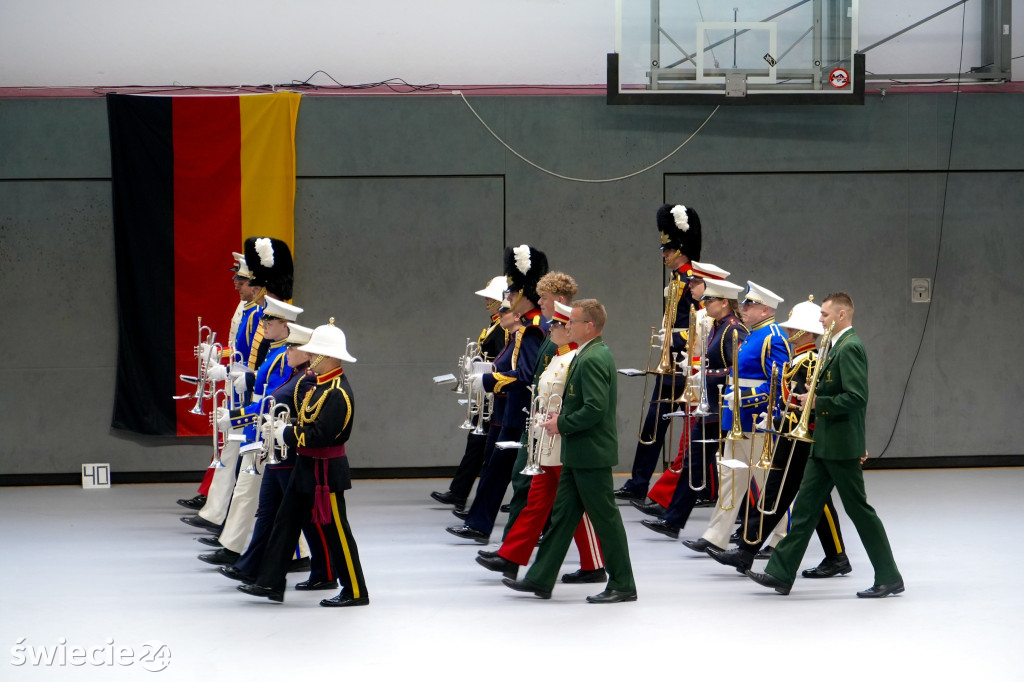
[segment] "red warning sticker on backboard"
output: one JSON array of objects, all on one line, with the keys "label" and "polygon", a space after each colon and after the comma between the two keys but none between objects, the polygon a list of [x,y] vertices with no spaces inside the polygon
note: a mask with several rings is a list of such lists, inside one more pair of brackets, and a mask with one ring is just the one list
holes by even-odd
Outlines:
[{"label": "red warning sticker on backboard", "polygon": [[830,73],[829,81],[833,88],[845,88],[849,83],[849,74],[844,68],[836,68]]}]

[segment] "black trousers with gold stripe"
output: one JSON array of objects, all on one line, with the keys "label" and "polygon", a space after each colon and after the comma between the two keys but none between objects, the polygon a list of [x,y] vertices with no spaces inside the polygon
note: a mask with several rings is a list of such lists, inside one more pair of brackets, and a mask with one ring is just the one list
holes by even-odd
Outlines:
[{"label": "black trousers with gold stripe", "polygon": [[[303,521],[313,508],[316,483],[315,470],[320,460],[298,455],[293,472],[276,517],[256,581],[258,585],[276,589],[282,588],[295,544]],[[330,492],[330,521],[320,526],[328,545],[330,558],[330,579],[337,578],[341,586],[341,594],[346,597],[360,598],[368,595],[355,540],[347,519],[344,491],[351,487],[347,457],[327,460],[327,482]]]},{"label": "black trousers with gold stripe", "polygon": [[[798,492],[811,450],[811,443],[790,440],[783,438],[778,445],[773,463],[778,468],[770,471],[765,482],[764,499],[762,506],[770,510],[778,497],[777,512],[764,515],[761,542],[756,544],[740,543],[739,548],[755,554],[770,537],[772,530],[787,513]],[[829,497],[815,530],[827,558],[832,558],[845,551],[835,506]],[[746,529],[746,537],[755,538],[761,522],[760,513],[756,507],[757,497],[752,494],[746,496],[743,509],[744,524],[741,529],[741,537]],[[787,455],[792,447],[792,460],[784,482],[782,480]]]}]

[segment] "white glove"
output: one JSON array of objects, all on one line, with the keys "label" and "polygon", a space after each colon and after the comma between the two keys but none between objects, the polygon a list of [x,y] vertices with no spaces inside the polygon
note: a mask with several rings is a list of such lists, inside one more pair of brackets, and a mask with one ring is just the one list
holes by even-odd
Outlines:
[{"label": "white glove", "polygon": [[235,389],[238,393],[245,393],[248,389],[246,378],[247,374],[242,374],[237,377],[233,380],[233,385]]},{"label": "white glove", "polygon": [[211,357],[210,350],[210,344],[204,343],[200,343],[197,349],[197,356],[204,359]]},{"label": "white glove", "polygon": [[217,407],[215,413],[215,419],[221,431],[226,431],[230,429],[231,425],[230,413],[227,408]]},{"label": "white glove", "polygon": [[227,380],[227,368],[223,365],[215,364],[207,367],[207,373],[210,380],[214,382],[222,382]]},{"label": "white glove", "polygon": [[661,328],[653,337],[656,342],[660,344],[664,343],[665,336],[665,332],[666,332],[665,328]]},{"label": "white glove", "polygon": [[668,297],[670,289],[670,287],[666,286],[663,291],[663,297],[666,298]]},{"label": "white glove", "polygon": [[756,425],[756,429],[767,430],[768,428],[768,418],[766,412],[762,412],[759,416],[759,419]]},{"label": "white glove", "polygon": [[473,374],[471,377],[471,388],[472,392],[479,394],[484,394],[483,379],[483,374]]},{"label": "white glove", "polygon": [[[275,445],[280,448],[285,447],[284,436],[285,429],[289,424],[283,419],[277,419],[273,424]],[[267,420],[260,428],[262,440],[266,441],[270,439],[271,424],[271,420]]]}]

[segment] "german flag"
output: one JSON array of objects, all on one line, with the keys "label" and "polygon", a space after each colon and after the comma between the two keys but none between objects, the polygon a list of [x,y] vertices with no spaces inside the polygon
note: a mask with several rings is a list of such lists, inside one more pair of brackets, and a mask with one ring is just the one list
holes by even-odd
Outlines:
[{"label": "german flag", "polygon": [[149,96],[108,94],[107,100],[111,150],[119,343],[112,427],[142,434],[183,436],[210,435],[210,402],[203,403],[207,417],[190,414],[196,400],[172,400],[196,386],[178,381],[179,374],[195,375],[197,367],[198,320],[216,332],[218,342],[227,343],[230,320],[239,300],[231,282],[232,251],[241,251],[244,240],[251,236],[275,237],[286,242],[293,251],[295,176],[294,134],[301,95],[290,93],[233,96]]}]

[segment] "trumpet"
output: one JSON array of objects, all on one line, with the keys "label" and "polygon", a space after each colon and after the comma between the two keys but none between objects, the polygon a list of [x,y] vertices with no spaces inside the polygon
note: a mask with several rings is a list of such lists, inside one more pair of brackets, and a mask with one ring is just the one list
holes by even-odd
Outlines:
[{"label": "trumpet", "polygon": [[[210,420],[212,427],[213,449],[213,458],[208,468],[225,468],[221,460],[221,434],[216,416],[216,409],[211,411]],[[220,395],[223,405],[227,409],[228,401],[225,389],[217,389],[213,395],[213,404],[215,408]],[[224,444],[226,444],[228,439],[228,434],[224,431]]]},{"label": "trumpet", "polygon": [[451,390],[458,394],[463,395],[467,392],[466,385],[470,378],[474,363],[483,360],[482,350],[480,344],[472,341],[467,336],[464,354],[458,359],[457,379],[456,384]]},{"label": "trumpet", "polygon": [[820,370],[826,359],[832,334],[834,329],[834,321],[825,332],[821,340],[819,353],[812,375],[808,382],[808,391],[804,409],[797,425],[787,434],[790,439],[813,443],[814,439],[808,427],[811,410],[810,406],[814,399],[816,388],[819,378]]},{"label": "trumpet", "polygon": [[[203,400],[211,399],[214,394],[213,382],[209,381],[209,372],[208,368],[214,357],[219,359],[222,352],[222,346],[216,343],[216,333],[209,327],[202,324],[202,318],[198,317],[198,342],[194,350],[194,355],[198,360],[197,374],[194,378],[183,374],[178,377],[183,381],[197,384],[194,392],[173,396],[173,400],[193,399],[197,402],[188,412],[199,415],[205,414],[202,405]],[[205,342],[203,335],[204,329],[206,333]],[[204,343],[207,348],[203,350]]]},{"label": "trumpet", "polygon": [[[543,475],[544,471],[540,463],[543,457],[549,454],[553,448],[556,435],[551,435],[545,430],[535,436],[534,431],[542,421],[546,421],[551,413],[560,411],[562,403],[562,396],[558,393],[550,393],[546,399],[542,396],[538,396],[531,401],[533,408],[527,419],[526,431],[527,435],[527,465],[520,473],[527,476]],[[531,386],[531,396],[533,391]]]},{"label": "trumpet", "polygon": [[[265,458],[266,448],[265,442],[262,436],[262,431],[260,427],[264,422],[267,411],[268,404],[272,407],[274,403],[273,396],[268,396],[260,401],[259,409],[256,421],[256,436],[254,441],[245,445],[240,448],[240,456],[252,455],[248,466],[241,473],[252,475],[260,475],[256,464]],[[271,448],[274,446],[271,441]]]},{"label": "trumpet", "polygon": [[[291,417],[291,411],[288,405],[284,403],[277,404],[273,397],[269,397],[266,419],[266,423],[270,425],[269,432],[269,437],[263,440],[263,445],[260,459],[270,465],[276,465],[287,459],[287,451],[285,447],[278,448],[275,444],[277,432],[277,423],[279,419],[289,421]],[[281,454],[280,459],[275,455],[279,450]]]}]

